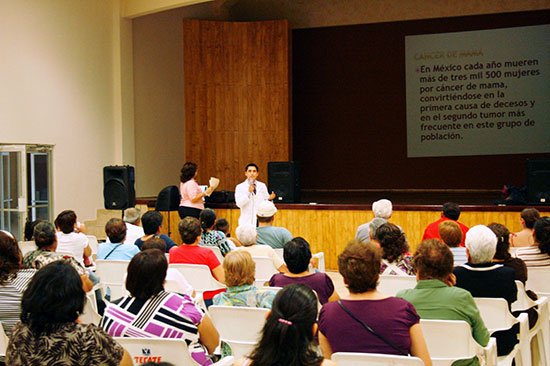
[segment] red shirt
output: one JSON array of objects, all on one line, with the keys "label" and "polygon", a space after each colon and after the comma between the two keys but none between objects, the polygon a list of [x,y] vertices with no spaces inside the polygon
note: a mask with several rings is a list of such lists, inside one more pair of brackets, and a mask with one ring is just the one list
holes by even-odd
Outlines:
[{"label": "red shirt", "polygon": [[[442,218],[428,225],[425,230],[423,235],[422,240],[423,241],[427,239],[441,239],[439,235],[439,224],[444,221],[451,220],[446,217],[442,217]],[[463,248],[465,245],[465,240],[466,234],[469,229],[466,225],[454,220],[452,220],[456,222],[460,227],[462,231],[463,235],[462,240],[460,244]]]},{"label": "red shirt", "polygon": [[199,264],[207,265],[212,270],[220,265],[220,263],[217,257],[211,249],[203,247],[196,245],[188,245],[184,244],[178,247],[173,247],[169,252],[169,263]]}]

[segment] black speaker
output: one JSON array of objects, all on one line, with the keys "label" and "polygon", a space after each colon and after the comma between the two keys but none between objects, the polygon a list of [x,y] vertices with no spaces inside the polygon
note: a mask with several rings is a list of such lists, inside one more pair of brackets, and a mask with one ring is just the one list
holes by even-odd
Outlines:
[{"label": "black speaker", "polygon": [[300,163],[298,162],[288,161],[290,162],[268,162],[268,193],[275,192],[276,197],[273,201],[274,203],[281,202],[288,202],[297,203],[301,201],[301,192]]},{"label": "black speaker", "polygon": [[106,209],[123,210],[130,207],[134,207],[136,202],[134,185],[135,181],[134,167],[130,166],[107,166],[103,168],[104,188],[104,205]]},{"label": "black speaker", "polygon": [[179,188],[176,186],[167,186],[158,194],[155,206],[155,211],[177,211],[179,207],[181,199]]},{"label": "black speaker", "polygon": [[526,184],[527,190],[526,196],[528,205],[550,205],[550,159],[527,159],[527,175]]}]

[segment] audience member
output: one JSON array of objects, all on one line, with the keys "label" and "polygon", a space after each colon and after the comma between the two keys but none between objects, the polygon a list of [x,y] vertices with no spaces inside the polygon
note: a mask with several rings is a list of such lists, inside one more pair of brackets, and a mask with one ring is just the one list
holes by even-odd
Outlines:
[{"label": "audience member", "polygon": [[[507,301],[509,306],[517,299],[517,288],[515,282],[515,272],[512,268],[506,267],[501,264],[495,264],[492,261],[496,252],[497,239],[494,233],[487,226],[481,225],[476,225],[467,232],[465,241],[468,259],[467,263],[459,267],[455,267],[453,272],[456,277],[456,286],[467,290],[475,297],[503,298]],[[499,356],[509,354],[517,342],[517,334],[519,327],[517,325],[507,330],[494,332],[492,335],[497,339],[497,352]]]},{"label": "audience member", "polygon": [[[194,298],[195,296],[195,292],[193,288],[186,279],[182,273],[178,270],[174,268],[167,268],[166,281],[174,280],[178,285],[179,289],[178,293],[184,294]],[[164,253],[166,252],[166,244],[163,239],[156,237],[152,237],[143,243],[142,248],[143,251],[150,249],[157,249]]]},{"label": "audience member", "polygon": [[239,250],[245,250],[249,252],[252,257],[257,256],[262,256],[271,258],[274,266],[277,271],[282,272],[287,272],[288,270],[284,262],[270,246],[264,245],[259,245],[256,243],[257,237],[256,227],[250,224],[243,224],[236,228],[236,233],[238,240],[242,243],[243,247],[239,248]]},{"label": "audience member", "polygon": [[25,241],[31,241],[35,238],[33,238],[33,233],[35,226],[39,223],[45,221],[41,219],[37,219],[33,221],[26,221],[24,229],[24,235]]},{"label": "audience member", "polygon": [[272,201],[263,201],[258,205],[256,214],[258,223],[257,232],[257,244],[262,245],[268,245],[273,248],[283,248],[285,244],[292,239],[292,235],[289,230],[283,227],[272,226],[274,221],[274,217],[277,211],[277,209]]},{"label": "audience member", "polygon": [[358,227],[355,238],[361,241],[366,243],[370,241],[374,235],[375,230],[373,231],[371,227],[371,224],[375,218],[378,219],[384,220],[383,223],[387,223],[392,214],[392,202],[386,199],[382,199],[377,201],[373,202],[372,206],[372,210],[374,215],[374,219],[362,225]]},{"label": "audience member", "polygon": [[[136,240],[146,235],[145,234],[143,228],[139,225],[141,221],[141,212],[138,208],[132,207],[125,210],[124,209],[123,220],[125,223],[127,229],[126,234],[125,244],[134,244]],[[107,238],[106,242],[110,242],[110,238]]]},{"label": "audience member", "polygon": [[39,269],[52,262],[62,260],[70,264],[77,272],[80,276],[84,291],[87,292],[91,290],[93,286],[86,273],[84,268],[78,263],[74,257],[56,253],[57,243],[57,238],[54,226],[48,222],[41,222],[35,227],[33,236],[38,249],[30,252],[26,254],[23,260],[24,265],[31,268]]},{"label": "audience member", "polygon": [[276,293],[272,290],[258,289],[254,286],[255,274],[255,264],[249,252],[242,250],[237,250],[229,253],[224,259],[223,266],[227,290],[214,296],[213,301],[213,305],[239,306],[250,307],[271,308]]},{"label": "audience member", "polygon": [[450,220],[446,220],[439,224],[439,234],[441,241],[447,245],[450,249],[453,255],[454,259],[454,266],[458,266],[463,264],[467,262],[466,249],[459,244],[463,241],[463,233],[459,225],[454,221]]},{"label": "audience member", "polygon": [[35,274],[23,296],[21,303],[21,322],[16,325],[10,338],[6,353],[6,365],[31,365],[35,366],[62,365],[72,365],[76,366],[85,365],[133,365],[131,358],[125,350],[100,328],[93,324],[81,324],[78,319],[79,315],[83,310],[86,298],[82,282],[74,267],[63,261],[55,261],[45,266]]},{"label": "audience member", "polygon": [[[411,304],[403,299],[386,296],[376,290],[381,264],[380,250],[372,244],[352,240],[338,257],[339,270],[350,292],[348,296],[337,302],[329,302],[322,307],[319,317],[319,340],[322,352],[325,358],[330,358],[333,352],[354,352],[405,355],[409,354],[421,358],[425,366],[431,366],[431,361],[419,322],[420,318]],[[368,324],[376,334],[371,333],[363,326],[361,322]],[[389,342],[397,346],[400,350],[395,349]],[[385,341],[378,337],[383,337]]]},{"label": "audience member", "polygon": [[77,217],[75,212],[71,210],[64,210],[56,217],[56,222],[60,230],[57,234],[57,251],[69,253],[79,262],[82,267],[85,267],[84,262],[84,256],[89,257],[92,255],[92,251],[88,239],[84,233],[78,231],[77,226]]},{"label": "audience member", "polygon": [[216,220],[215,229],[216,230],[223,232],[225,235],[227,240],[232,242],[235,247],[238,247],[243,245],[235,238],[231,236],[231,230],[229,222],[225,218],[221,218]]},{"label": "audience member", "polygon": [[222,232],[214,229],[216,222],[216,214],[213,209],[207,208],[202,211],[199,218],[202,231],[201,237],[199,242],[199,246],[208,247],[216,247],[220,249],[221,254],[225,257],[228,252],[231,251],[232,247],[226,239],[225,234]]},{"label": "audience member", "polygon": [[428,225],[425,230],[422,239],[422,241],[433,238],[440,239],[439,232],[439,224],[444,221],[449,220],[455,221],[460,227],[463,233],[463,238],[460,245],[463,246],[466,244],[464,243],[466,232],[468,231],[468,227],[458,221],[461,211],[460,206],[457,204],[452,202],[448,202],[442,205],[442,209],[441,218],[438,220]]},{"label": "audience member", "polygon": [[382,275],[414,275],[415,271],[412,265],[412,255],[408,254],[408,250],[409,250],[404,233],[395,224],[387,223],[380,226],[376,231],[373,240],[381,246],[382,250],[382,264],[380,270]]},{"label": "audience member", "polygon": [[[488,343],[490,336],[472,296],[469,292],[461,288],[454,287],[455,277],[452,272],[453,268],[453,254],[448,246],[436,239],[428,239],[419,245],[413,259],[413,263],[416,269],[416,274],[418,282],[414,289],[400,291],[397,296],[410,302],[422,319],[461,320],[466,321],[470,326],[473,338],[481,345],[485,347]],[[480,364],[478,358],[454,362],[452,366],[471,366]]]},{"label": "audience member", "polygon": [[515,273],[515,279],[521,281],[525,285],[528,276],[526,264],[519,258],[512,257],[509,251],[509,244],[510,232],[504,225],[496,223],[490,223],[488,226],[493,232],[497,238],[497,242],[496,251],[492,261],[494,263],[501,264],[507,267],[514,269]]},{"label": "audience member", "polygon": [[301,283],[307,285],[315,291],[322,305],[330,301],[335,301],[340,298],[338,294],[335,290],[334,285],[330,277],[324,273],[320,272],[313,273],[309,273],[308,269],[310,261],[312,257],[309,244],[306,240],[300,237],[296,237],[284,245],[284,260],[289,271],[288,273],[278,273],[273,275],[268,284],[274,287],[284,287],[293,283]]},{"label": "audience member", "polygon": [[210,195],[214,191],[214,187],[208,187],[204,193],[195,180],[198,174],[198,168],[196,163],[190,162],[186,162],[181,169],[180,184],[180,192],[181,198],[179,210],[178,210],[180,218],[182,218],[189,216],[199,218],[200,213],[204,208],[203,198]]},{"label": "audience member", "polygon": [[166,254],[170,249],[177,246],[175,242],[168,236],[164,234],[160,234],[163,218],[161,213],[157,211],[147,211],[142,217],[142,222],[143,228],[145,235],[134,242],[134,243],[141,250],[142,243],[152,237],[158,237],[164,240],[166,244],[167,248]]},{"label": "audience member", "polygon": [[136,245],[130,244],[125,244],[125,240],[127,233],[127,227],[122,219],[112,218],[105,224],[105,231],[110,241],[102,244],[98,248],[97,259],[102,260],[131,260],[135,254],[139,253],[140,249]]},{"label": "audience member", "polygon": [[6,232],[0,231],[0,321],[8,337],[11,335],[12,329],[17,322],[21,313],[20,304],[22,295],[36,271],[35,269],[28,269],[22,263],[22,256],[17,242],[11,234],[9,236]]},{"label": "audience member", "polygon": [[107,305],[101,325],[111,336],[155,337],[174,338],[183,339],[188,345],[190,356],[201,365],[211,365],[207,357],[207,353],[213,353],[219,342],[219,335],[209,317],[193,301],[189,296],[165,292],[163,286],[168,266],[165,254],[155,248],[139,252],[129,263],[126,283],[126,287],[130,295]]},{"label": "audience member", "polygon": [[513,247],[524,247],[531,246],[535,245],[534,238],[534,225],[536,221],[540,218],[540,214],[538,210],[534,208],[524,208],[521,213],[520,218],[522,229],[520,232],[510,234],[510,245]]},{"label": "audience member", "polygon": [[234,365],[239,366],[270,366],[274,365],[297,366],[332,366],[337,364],[329,360],[325,359],[316,352],[314,338],[317,328],[317,300],[315,295],[309,287],[301,284],[293,284],[279,291],[273,303],[272,309],[263,328],[260,340],[248,358],[238,360]]},{"label": "audience member", "polygon": [[202,264],[208,266],[213,276],[220,282],[224,283],[225,281],[223,269],[215,253],[210,249],[198,246],[200,240],[201,230],[199,220],[191,216],[187,216],[178,223],[178,228],[183,244],[170,250],[169,261],[173,263]]},{"label": "audience member", "polygon": [[534,226],[534,238],[535,244],[532,246],[520,248],[516,251],[516,256],[524,261],[527,267],[541,267],[550,266],[550,218],[546,216],[537,220]]}]

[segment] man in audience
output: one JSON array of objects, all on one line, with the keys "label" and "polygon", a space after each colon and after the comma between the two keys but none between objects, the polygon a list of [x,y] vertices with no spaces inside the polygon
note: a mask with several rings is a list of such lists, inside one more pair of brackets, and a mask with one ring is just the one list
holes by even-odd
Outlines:
[{"label": "man in audience", "polygon": [[105,231],[110,241],[102,244],[98,248],[97,259],[104,260],[131,260],[135,254],[139,253],[140,249],[135,245],[130,243],[126,244],[127,226],[121,219],[116,218],[112,218],[105,224]]},{"label": "man in audience", "polygon": [[468,230],[467,226],[457,221],[460,215],[461,211],[460,206],[457,204],[452,202],[448,202],[443,205],[442,210],[441,218],[438,220],[428,225],[425,230],[422,240],[430,239],[434,238],[441,239],[439,235],[439,224],[444,221],[451,220],[457,222],[461,229],[463,233],[463,239],[459,245],[464,246],[464,240],[466,233]]},{"label": "man in audience", "polygon": [[[417,285],[414,289],[400,291],[397,296],[409,301],[415,308],[420,317],[424,319],[459,320],[464,320],[470,325],[473,337],[481,346],[487,346],[490,336],[472,296],[469,292],[461,288],[454,287],[455,277],[452,272],[453,268],[453,255],[448,246],[436,239],[428,239],[419,245],[413,259],[413,263],[416,269]],[[476,356],[474,359],[460,361],[453,363],[453,366],[479,365],[479,361]]]},{"label": "man in audience", "polygon": [[[134,244],[136,240],[146,235],[145,234],[143,229],[140,225],[141,212],[138,208],[133,207],[127,208],[124,212],[123,219],[126,224],[127,231],[126,232],[126,237],[125,244]],[[105,241],[110,243],[110,238]]]},{"label": "man in audience", "polygon": [[[509,306],[517,299],[517,288],[515,282],[515,273],[514,269],[499,264],[491,263],[495,254],[497,245],[497,238],[493,231],[486,226],[482,225],[476,225],[467,232],[465,243],[468,262],[463,265],[455,268],[453,272],[456,277],[456,286],[466,289],[475,297],[503,298],[508,302]],[[517,342],[517,334],[519,327],[517,323],[515,326],[507,330],[492,333],[497,340],[497,352],[499,356],[508,354]]]},{"label": "man in audience", "polygon": [[[386,199],[382,199],[377,201],[373,202],[372,206],[372,210],[374,214],[374,219],[378,218],[385,220],[379,226],[388,221],[392,214],[392,202]],[[372,220],[368,222],[359,226],[356,232],[356,238],[362,242],[370,242],[370,236],[372,238],[370,225],[372,222]]]},{"label": "man in audience", "polygon": [[178,228],[183,244],[177,247],[171,248],[169,252],[169,263],[203,264],[208,266],[212,274],[218,281],[223,283],[225,282],[224,271],[217,257],[211,249],[204,247],[200,247],[198,244],[201,237],[201,229],[199,220],[193,217],[189,216],[181,220],[178,225]]},{"label": "man in audience", "polygon": [[250,224],[240,225],[236,230],[237,239],[242,243],[243,247],[237,248],[237,250],[245,250],[249,252],[252,256],[262,256],[271,258],[272,261],[275,268],[280,272],[286,273],[288,271],[287,267],[284,262],[270,246],[257,244],[257,236],[256,227]]},{"label": "man in audience", "polygon": [[463,264],[467,262],[466,249],[460,246],[463,238],[463,234],[461,229],[459,225],[454,221],[450,220],[446,220],[439,224],[439,235],[441,239],[450,249],[453,255],[454,259],[454,266],[458,266]]},{"label": "man in audience", "polygon": [[77,229],[77,217],[75,212],[71,210],[65,210],[58,215],[55,221],[61,231],[57,233],[57,251],[62,252],[71,253],[73,257],[77,260],[82,267],[85,267],[84,260],[84,256],[89,257],[92,253],[91,248],[89,245],[89,241],[85,234],[81,232]]},{"label": "man in audience", "polygon": [[257,244],[268,245],[273,248],[283,248],[285,244],[293,238],[292,234],[285,228],[272,226],[277,209],[272,201],[263,201],[258,205],[257,216],[258,225],[257,229]]},{"label": "man in audience", "polygon": [[170,249],[177,246],[175,242],[168,236],[164,234],[160,234],[163,218],[161,214],[157,211],[148,211],[143,215],[142,220],[143,229],[145,235],[137,240],[133,243],[141,249],[142,243],[152,237],[158,237],[164,240],[166,244],[168,253]]}]

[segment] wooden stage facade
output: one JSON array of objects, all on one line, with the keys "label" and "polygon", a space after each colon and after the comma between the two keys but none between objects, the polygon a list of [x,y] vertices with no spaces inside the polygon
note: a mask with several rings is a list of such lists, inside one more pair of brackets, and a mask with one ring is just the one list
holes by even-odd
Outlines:
[{"label": "wooden stage facade", "polygon": [[[354,238],[357,227],[373,218],[370,204],[284,204],[276,204],[278,211],[275,217],[274,225],[286,227],[295,236],[304,237],[310,244],[313,252],[325,252],[326,269],[337,270],[337,255],[342,252],[348,241]],[[411,251],[420,243],[425,227],[430,223],[439,219],[441,215],[441,205],[401,205],[395,204],[393,208],[393,214],[390,221],[402,227],[407,236]],[[521,231],[520,212],[525,206],[465,205],[461,205],[462,212],[459,221],[470,227],[475,225],[482,224],[486,225],[495,222],[503,224],[512,232]],[[209,207],[215,209],[218,218],[225,218],[230,222],[233,235],[237,225],[240,211],[235,204],[222,203],[224,204],[210,204]],[[177,227],[179,220],[177,211],[163,212],[165,219],[163,233],[168,234],[176,243],[181,243]],[[543,216],[550,216],[550,207],[537,207]],[[137,200],[142,204],[146,203],[149,209],[154,209],[154,201]]]}]

